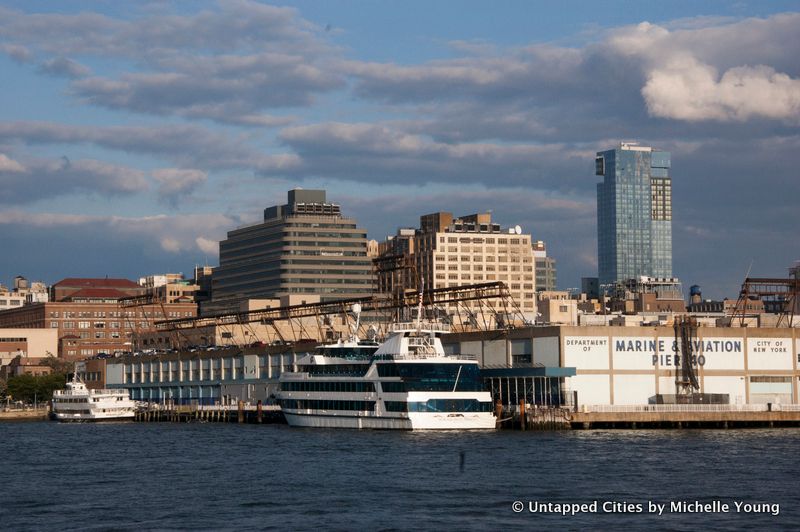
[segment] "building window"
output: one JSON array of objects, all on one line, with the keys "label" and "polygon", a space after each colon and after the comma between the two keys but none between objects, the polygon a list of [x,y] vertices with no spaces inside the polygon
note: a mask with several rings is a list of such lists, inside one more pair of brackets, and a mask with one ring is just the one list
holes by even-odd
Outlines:
[{"label": "building window", "polygon": [[50,327],[53,328],[58,328],[58,322],[56,321],[51,321],[50,323]]},{"label": "building window", "polygon": [[86,329],[90,328],[90,322],[86,321],[82,321],[78,322],[78,328],[81,329]]}]

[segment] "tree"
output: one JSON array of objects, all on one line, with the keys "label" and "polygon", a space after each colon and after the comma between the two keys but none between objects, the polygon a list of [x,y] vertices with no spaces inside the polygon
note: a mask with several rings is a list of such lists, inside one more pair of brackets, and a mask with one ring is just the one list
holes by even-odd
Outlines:
[{"label": "tree", "polygon": [[42,361],[43,365],[50,367],[54,373],[59,373],[65,375],[74,372],[74,363],[54,356],[53,354],[48,351],[46,351],[47,357]]},{"label": "tree", "polygon": [[53,390],[61,389],[65,388],[66,378],[64,374],[57,373],[53,373],[45,376],[34,376],[27,374],[11,377],[8,380],[8,392],[14,400],[19,400],[29,403],[33,403],[34,401],[45,402],[52,399]]}]

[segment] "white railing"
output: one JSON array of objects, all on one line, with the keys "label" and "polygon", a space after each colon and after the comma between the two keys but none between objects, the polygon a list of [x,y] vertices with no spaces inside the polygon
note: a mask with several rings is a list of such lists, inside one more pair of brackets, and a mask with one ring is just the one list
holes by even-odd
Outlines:
[{"label": "white railing", "polygon": [[90,395],[115,395],[121,393],[121,392],[128,393],[128,390],[124,388],[114,389],[90,389],[88,388],[81,391],[59,390],[53,392],[54,397],[90,397]]},{"label": "white railing", "polygon": [[[424,332],[428,332],[432,331],[437,332],[450,332],[451,328],[449,324],[437,322],[421,321],[419,324],[420,331]],[[418,327],[416,322],[400,322],[390,324],[389,329],[390,332],[413,330],[417,330]]]},{"label": "white railing", "polygon": [[[762,412],[769,411],[770,407],[766,404],[689,404],[685,405],[673,404],[656,404],[652,405],[580,405],[580,412],[610,413],[685,412]],[[791,405],[771,404],[772,411],[800,411],[800,405]]]}]

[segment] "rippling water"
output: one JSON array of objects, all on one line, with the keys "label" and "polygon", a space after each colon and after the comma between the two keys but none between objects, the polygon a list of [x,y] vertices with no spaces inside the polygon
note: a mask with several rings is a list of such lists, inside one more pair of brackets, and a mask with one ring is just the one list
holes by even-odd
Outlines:
[{"label": "rippling water", "polygon": [[[800,527],[799,472],[800,429],[721,430],[525,432],[514,431],[447,433],[294,429],[281,425],[192,424],[96,424],[0,423],[0,455],[3,459],[0,503],[0,530],[275,529],[414,530],[470,529],[619,527],[685,530],[755,527],[762,529],[795,529]],[[643,504],[643,513],[585,513],[569,516],[528,512],[528,503],[589,503],[595,501]],[[669,513],[670,501],[720,501],[730,504],[730,513]],[[735,512],[733,501],[780,504],[780,514]],[[647,513],[647,500],[668,505],[664,515]],[[526,506],[520,514],[511,509],[515,500]]]}]

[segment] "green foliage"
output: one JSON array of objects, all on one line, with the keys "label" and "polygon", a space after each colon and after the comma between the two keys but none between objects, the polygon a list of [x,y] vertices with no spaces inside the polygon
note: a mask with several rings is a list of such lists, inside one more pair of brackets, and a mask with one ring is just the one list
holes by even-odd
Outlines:
[{"label": "green foliage", "polygon": [[54,373],[58,373],[66,375],[74,371],[75,362],[70,362],[60,358],[54,356],[49,352],[47,352],[47,357],[43,361],[43,365],[48,366]]},{"label": "green foliage", "polygon": [[45,376],[22,375],[18,376],[10,377],[7,384],[7,393],[12,396],[14,401],[23,401],[28,403],[49,401],[52,397],[53,391],[65,388],[66,376],[60,373],[53,373]]}]

